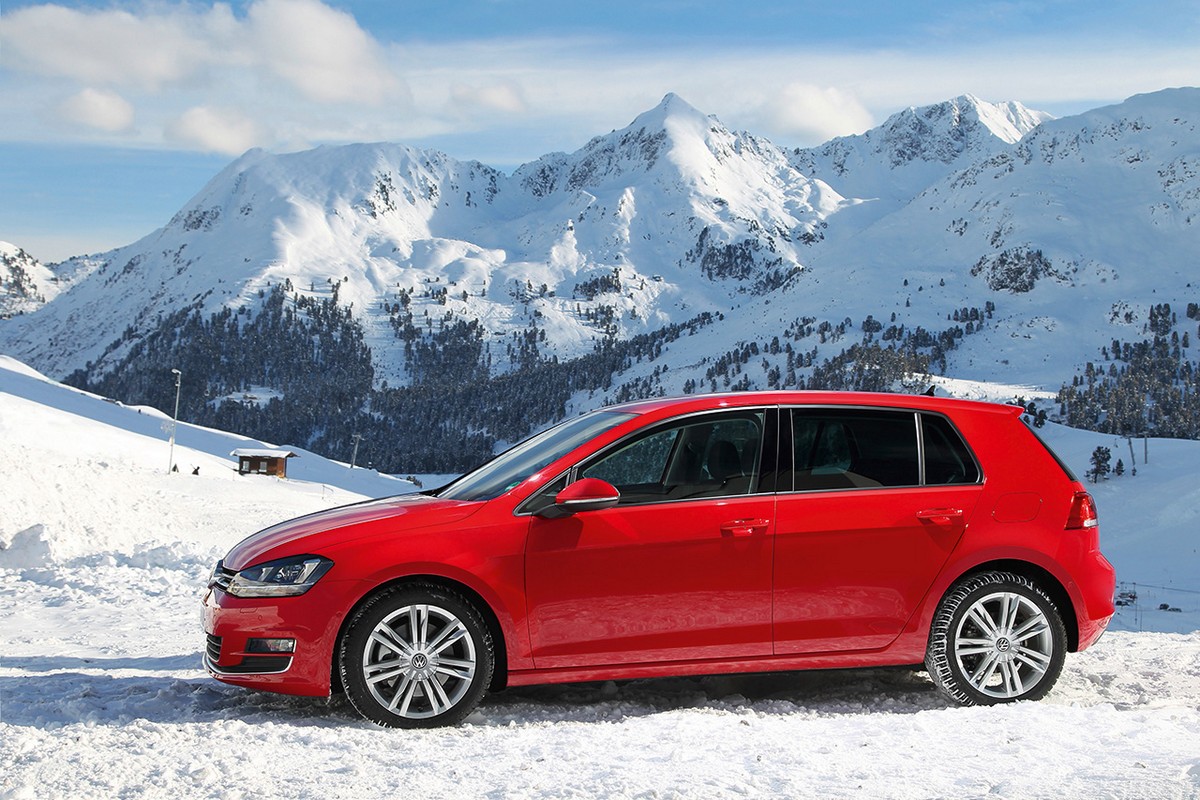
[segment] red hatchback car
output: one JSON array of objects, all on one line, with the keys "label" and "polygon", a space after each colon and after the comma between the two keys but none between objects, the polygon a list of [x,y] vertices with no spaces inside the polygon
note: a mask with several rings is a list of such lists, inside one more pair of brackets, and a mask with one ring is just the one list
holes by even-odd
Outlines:
[{"label": "red hatchback car", "polygon": [[282,693],[323,696],[340,687],[363,716],[383,725],[418,727],[460,722],[488,690],[518,685],[673,675],[923,664],[940,690],[958,703],[981,704],[1041,698],[1058,678],[1066,652],[1084,649],[1098,639],[1113,613],[1114,570],[1099,551],[1096,506],[1082,485],[1024,423],[1018,407],[915,396],[845,393],[775,392],[654,399],[590,412],[540,433],[439,490],[354,504],[281,523],[238,543],[215,568],[205,600],[206,667],[219,681]]}]

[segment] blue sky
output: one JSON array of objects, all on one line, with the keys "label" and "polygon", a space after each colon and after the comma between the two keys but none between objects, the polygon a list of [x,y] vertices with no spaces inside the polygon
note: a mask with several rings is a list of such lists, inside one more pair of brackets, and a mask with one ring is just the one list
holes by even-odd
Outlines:
[{"label": "blue sky", "polygon": [[0,236],[49,261],[128,243],[166,222],[223,165],[252,145],[283,151],[329,143],[390,140],[431,147],[507,169],[551,151],[577,149],[593,135],[620,128],[671,91],[734,128],[750,130],[785,145],[808,145],[871,127],[898,109],[971,93],[991,101],[1014,100],[1061,116],[1170,86],[1200,84],[1200,3],[1054,0],[1050,2],[762,2],[750,4],[680,0],[557,2],[506,0],[364,0],[250,0],[235,2],[7,2],[0,7],[0,91],[6,107],[0,127]]}]

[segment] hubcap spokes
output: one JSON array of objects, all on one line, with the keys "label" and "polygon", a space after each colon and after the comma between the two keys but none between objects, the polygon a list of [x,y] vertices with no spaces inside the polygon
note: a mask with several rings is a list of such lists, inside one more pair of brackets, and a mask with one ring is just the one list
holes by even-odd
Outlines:
[{"label": "hubcap spokes", "polygon": [[463,622],[449,611],[433,605],[415,604],[395,610],[376,625],[369,636],[363,652],[363,676],[370,692],[379,703],[390,712],[409,719],[430,718],[447,712],[460,701],[470,688],[477,668],[477,658],[473,640]]},{"label": "hubcap spokes", "polygon": [[1010,592],[999,592],[983,597],[970,606],[959,622],[954,639],[954,656],[963,674],[974,689],[988,696],[1003,699],[1016,698],[1031,690],[1043,678],[1052,661],[1054,646],[1049,622],[1040,608],[1025,596]]}]

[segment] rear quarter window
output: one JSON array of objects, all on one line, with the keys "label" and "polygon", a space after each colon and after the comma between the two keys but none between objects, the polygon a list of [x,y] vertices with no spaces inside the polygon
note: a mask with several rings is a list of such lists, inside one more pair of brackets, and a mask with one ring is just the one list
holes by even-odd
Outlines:
[{"label": "rear quarter window", "polygon": [[934,414],[926,413],[921,415],[926,485],[948,485],[977,483],[981,476],[977,462],[961,436],[946,418]]}]

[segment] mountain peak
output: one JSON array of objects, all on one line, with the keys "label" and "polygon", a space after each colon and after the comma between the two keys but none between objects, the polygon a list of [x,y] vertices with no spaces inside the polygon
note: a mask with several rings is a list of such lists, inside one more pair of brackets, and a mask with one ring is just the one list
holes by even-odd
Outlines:
[{"label": "mountain peak", "polygon": [[701,112],[677,94],[673,92],[669,92],[664,95],[657,108],[664,110],[669,113],[682,113],[701,114]]},{"label": "mountain peak", "polygon": [[636,130],[640,128],[665,128],[669,122],[687,122],[705,124],[709,124],[713,118],[699,110],[675,93],[667,93],[657,106],[637,116],[625,130]]},{"label": "mountain peak", "polygon": [[887,137],[918,135],[928,142],[951,141],[963,146],[948,148],[936,148],[926,154],[943,161],[974,145],[980,145],[993,137],[1008,145],[1014,143],[1042,122],[1052,118],[1048,113],[1032,110],[1017,102],[990,103],[970,94],[965,94],[939,103],[917,107],[910,107],[889,117],[880,128]]},{"label": "mountain peak", "polygon": [[574,154],[555,154],[522,166],[514,174],[533,194],[541,196],[561,188],[571,191],[624,180],[626,175],[650,172],[657,164],[671,162],[676,170],[694,174],[699,163],[715,158],[714,150],[728,150],[731,134],[715,117],[705,114],[674,93],[667,93],[656,106],[640,114],[627,126],[593,139]]},{"label": "mountain peak", "polygon": [[963,94],[951,101],[962,110],[964,118],[977,122],[998,138],[1008,143],[1014,143],[1043,122],[1053,119],[1051,114],[1029,108],[1017,101],[1008,101],[996,103],[988,102],[970,94]]}]

